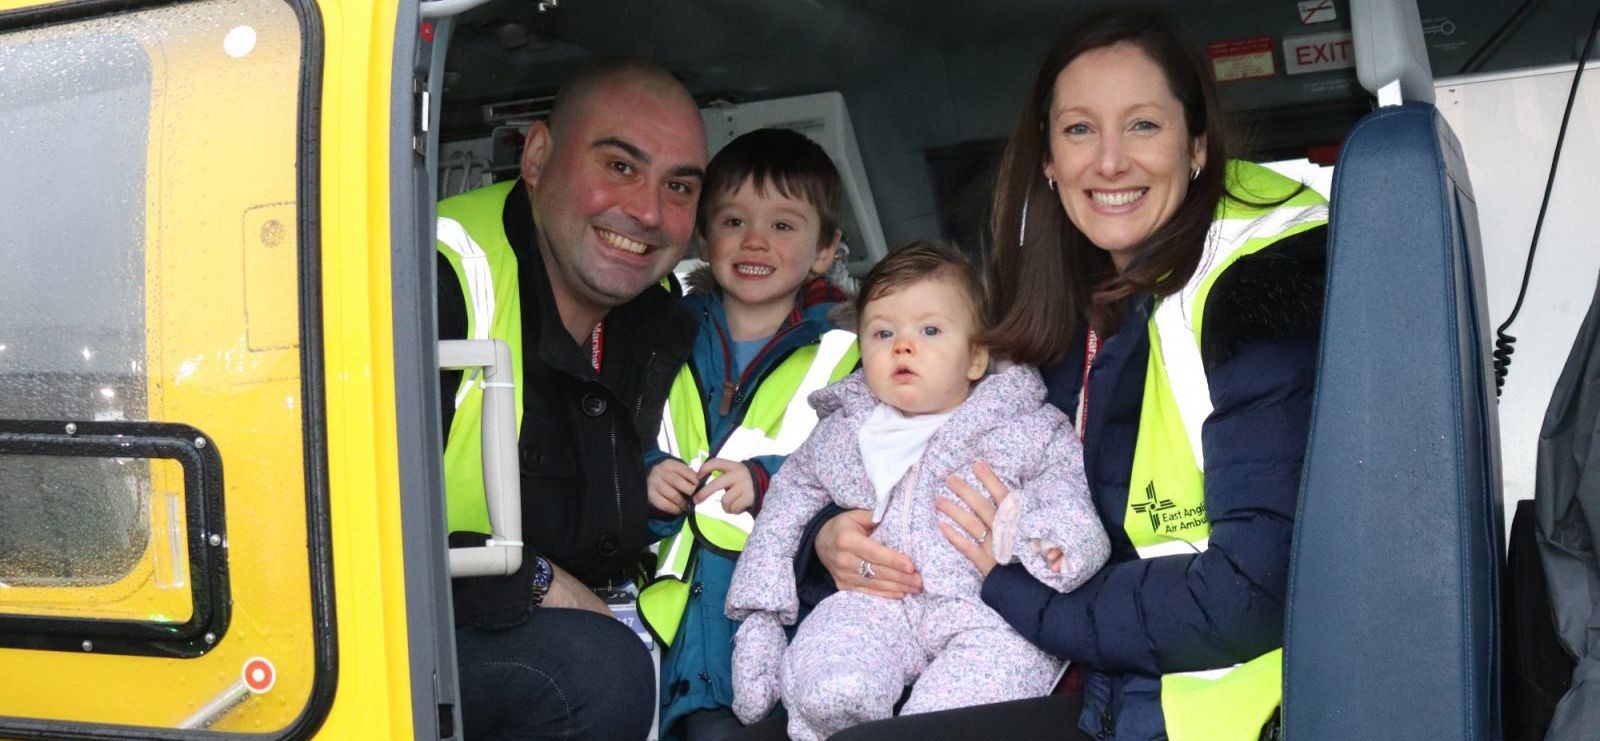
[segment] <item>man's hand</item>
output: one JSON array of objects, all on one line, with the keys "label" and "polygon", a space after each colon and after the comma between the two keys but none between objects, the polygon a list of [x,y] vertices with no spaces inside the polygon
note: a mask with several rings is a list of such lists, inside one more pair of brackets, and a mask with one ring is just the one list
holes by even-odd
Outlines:
[{"label": "man's hand", "polygon": [[586,610],[610,617],[615,617],[607,605],[584,584],[552,562],[550,564],[554,574],[550,588],[541,603],[541,607],[549,607]]},{"label": "man's hand", "polygon": [[714,472],[720,472],[719,476],[708,481],[694,499],[697,504],[717,491],[723,491],[722,508],[730,514],[738,514],[751,508],[755,502],[754,480],[749,468],[744,463],[714,457],[702,465],[698,473],[702,478]]},{"label": "man's hand", "polygon": [[673,517],[683,514],[688,508],[699,479],[693,469],[675,458],[666,458],[652,467],[647,478],[647,492],[649,504],[654,511],[666,517]]}]

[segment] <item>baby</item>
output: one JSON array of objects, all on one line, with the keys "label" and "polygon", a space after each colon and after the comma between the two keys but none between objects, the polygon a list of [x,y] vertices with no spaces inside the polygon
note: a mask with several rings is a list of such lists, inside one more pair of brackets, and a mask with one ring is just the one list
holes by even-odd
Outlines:
[{"label": "baby", "polygon": [[[969,262],[948,247],[917,241],[889,255],[869,272],[856,302],[863,369],[809,397],[821,420],[807,440],[789,458],[772,483],[729,588],[727,615],[744,621],[736,634],[733,661],[735,714],[747,724],[760,719],[780,697],[789,713],[788,735],[800,741],[823,738],[852,725],[889,717],[907,685],[915,685],[900,712],[920,713],[1047,694],[1061,663],[1018,635],[980,599],[982,575],[942,534],[939,524],[952,522],[934,507],[939,496],[964,509],[944,481],[953,474],[983,493],[971,469],[983,460],[1010,490],[996,517],[995,531],[983,539],[1001,564],[1020,560],[1031,573],[1062,592],[1078,587],[1104,564],[1110,547],[1088,493],[1079,442],[1066,416],[1045,401],[1046,390],[1035,368],[1015,365],[988,375],[989,353],[979,342],[987,307],[982,284]],[[783,626],[795,623],[798,609],[793,560],[807,524],[830,501],[842,507],[874,510],[874,539],[909,556],[923,577],[924,592],[897,600],[847,590],[828,597],[803,621],[787,651]]]}]

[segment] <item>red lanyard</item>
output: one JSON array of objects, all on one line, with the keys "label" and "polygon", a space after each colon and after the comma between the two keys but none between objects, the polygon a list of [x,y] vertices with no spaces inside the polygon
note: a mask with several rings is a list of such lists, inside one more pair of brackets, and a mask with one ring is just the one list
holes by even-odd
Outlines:
[{"label": "red lanyard", "polygon": [[603,356],[604,324],[603,320],[596,324],[591,333],[590,346],[590,358],[592,367],[597,374],[601,371]]},{"label": "red lanyard", "polygon": [[1090,374],[1091,367],[1100,347],[1100,342],[1097,333],[1091,328],[1087,332],[1085,357],[1076,424],[1077,431],[1080,441],[1084,438],[1089,400]]}]

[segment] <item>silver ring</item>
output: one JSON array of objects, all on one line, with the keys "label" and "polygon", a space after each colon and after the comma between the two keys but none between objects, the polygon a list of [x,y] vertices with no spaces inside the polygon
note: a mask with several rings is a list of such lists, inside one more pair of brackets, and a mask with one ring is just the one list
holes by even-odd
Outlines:
[{"label": "silver ring", "polygon": [[986,529],[982,535],[977,538],[976,543],[981,546],[984,545],[990,533],[990,530]]},{"label": "silver ring", "polygon": [[860,576],[864,579],[869,580],[873,579],[875,574],[873,565],[867,561],[863,559],[858,566],[857,571]]}]

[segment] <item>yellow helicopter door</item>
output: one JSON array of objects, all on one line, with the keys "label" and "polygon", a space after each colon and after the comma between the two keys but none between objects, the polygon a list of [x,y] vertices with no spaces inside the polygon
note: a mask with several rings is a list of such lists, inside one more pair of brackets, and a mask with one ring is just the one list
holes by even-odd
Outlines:
[{"label": "yellow helicopter door", "polygon": [[410,738],[417,719],[449,714],[435,706],[415,709],[405,600],[430,599],[405,578],[396,436],[390,261],[392,113],[398,11],[394,3],[279,0],[30,3],[0,2],[0,410],[0,738],[163,737],[242,733],[271,737]]}]

